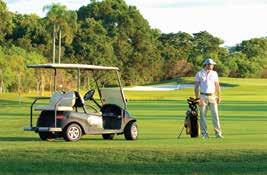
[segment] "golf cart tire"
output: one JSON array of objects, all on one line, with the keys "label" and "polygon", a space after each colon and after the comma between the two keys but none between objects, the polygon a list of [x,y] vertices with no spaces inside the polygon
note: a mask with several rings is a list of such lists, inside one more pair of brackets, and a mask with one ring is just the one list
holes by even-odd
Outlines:
[{"label": "golf cart tire", "polygon": [[116,134],[102,134],[103,139],[106,140],[113,140],[115,135]]},{"label": "golf cart tire", "polygon": [[80,140],[80,139],[82,135],[82,131],[81,127],[77,124],[76,123],[72,123],[68,125],[63,129],[63,137],[65,141],[76,141]]},{"label": "golf cart tire", "polygon": [[38,132],[40,139],[44,141],[48,140],[53,138],[53,134],[49,132]]},{"label": "golf cart tire", "polygon": [[124,131],[124,135],[126,140],[136,140],[138,137],[138,128],[136,123],[132,121],[133,122],[130,122],[125,126]]}]

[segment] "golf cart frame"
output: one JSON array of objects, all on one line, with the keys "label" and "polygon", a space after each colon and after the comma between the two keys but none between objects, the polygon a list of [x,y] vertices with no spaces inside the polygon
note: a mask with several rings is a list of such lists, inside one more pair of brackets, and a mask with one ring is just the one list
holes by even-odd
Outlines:
[{"label": "golf cart frame", "polygon": [[[42,69],[40,68],[54,70],[53,83],[53,96],[57,96],[58,94],[56,90],[57,74],[58,69],[68,69],[77,70],[77,90],[70,93],[60,94],[58,98],[49,106],[35,107],[36,102],[40,100],[50,99],[50,103],[53,97],[36,97],[32,103],[30,109],[30,126],[23,129],[26,131],[33,131],[37,132],[42,140],[46,140],[50,137],[61,137],[63,136],[66,141],[76,141],[80,139],[80,137],[73,140],[67,136],[66,132],[67,128],[70,124],[75,124],[79,126],[78,130],[84,134],[102,134],[104,139],[113,139],[115,134],[124,134],[127,140],[133,140],[137,139],[137,130],[136,119],[130,116],[130,115],[127,111],[127,104],[120,79],[119,68],[115,67],[111,67],[80,64],[34,64],[26,66],[29,68]],[[119,87],[119,99],[123,102],[119,105],[112,102],[106,102],[102,95],[101,89],[98,82],[98,78],[96,78],[96,71],[115,71],[118,85]],[[101,101],[102,106],[93,98],[94,90],[88,91],[83,98],[79,95],[80,89],[80,84],[81,70],[92,71],[94,81]],[[91,100],[99,107],[102,114],[97,114],[87,113],[84,103],[84,100]],[[33,109],[42,111],[38,119],[36,126],[33,125]],[[65,100],[73,100],[74,97],[76,106],[66,107],[60,105]],[[98,121],[98,128],[90,127],[90,118],[94,117],[96,117]],[[46,126],[40,126],[39,121],[49,117],[50,124]],[[112,118],[116,118],[121,122],[114,128],[114,124],[110,124],[110,122],[114,122]],[[82,107],[84,113],[78,112],[78,107]],[[59,117],[63,118],[63,122],[59,122]],[[102,117],[102,124],[98,117]],[[53,123],[51,123],[52,116],[53,114]],[[75,93],[75,97],[71,95]],[[72,110],[76,107],[76,111]],[[78,106],[76,104],[78,99]],[[89,121],[89,124],[86,122]]]}]

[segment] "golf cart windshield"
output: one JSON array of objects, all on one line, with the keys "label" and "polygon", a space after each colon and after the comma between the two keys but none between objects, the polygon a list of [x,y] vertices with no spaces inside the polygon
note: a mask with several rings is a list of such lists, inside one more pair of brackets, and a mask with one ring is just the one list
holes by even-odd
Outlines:
[{"label": "golf cart windshield", "polygon": [[126,100],[122,98],[124,98],[121,94],[120,88],[100,88],[101,96],[102,96],[102,100],[104,104],[114,104],[122,108],[126,107],[124,106],[124,101]]}]

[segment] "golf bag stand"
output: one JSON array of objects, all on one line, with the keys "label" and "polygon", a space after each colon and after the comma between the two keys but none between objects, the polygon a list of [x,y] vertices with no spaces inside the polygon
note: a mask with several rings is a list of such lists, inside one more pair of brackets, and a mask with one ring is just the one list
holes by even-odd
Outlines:
[{"label": "golf bag stand", "polygon": [[187,100],[188,106],[189,104],[189,109],[187,110],[186,115],[184,122],[184,124],[180,132],[179,133],[178,137],[179,139],[185,127],[186,131],[186,134],[189,135],[190,133],[191,138],[198,137],[199,133],[198,115],[198,110],[197,105],[199,102],[199,98],[195,99],[191,97],[190,96]]}]

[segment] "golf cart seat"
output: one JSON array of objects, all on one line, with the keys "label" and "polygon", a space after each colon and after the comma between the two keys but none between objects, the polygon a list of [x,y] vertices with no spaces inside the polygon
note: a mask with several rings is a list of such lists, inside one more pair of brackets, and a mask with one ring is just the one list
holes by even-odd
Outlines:
[{"label": "golf cart seat", "polygon": [[80,94],[78,91],[74,91],[75,97],[76,98],[75,103],[73,107],[77,107],[75,108],[80,107],[84,107],[84,102],[85,104],[84,99]]},{"label": "golf cart seat", "polygon": [[[38,106],[34,107],[34,110],[39,111],[47,110],[52,111],[56,110],[54,109],[56,108],[57,111],[72,111],[76,100],[75,93],[73,92],[68,92],[64,93],[60,92],[55,92],[51,97],[48,106]],[[56,105],[58,105],[57,108],[56,107]]]},{"label": "golf cart seat", "polygon": [[75,97],[75,102],[74,106],[73,106],[76,112],[78,112],[78,108],[82,108],[84,112],[84,113],[88,113],[85,108],[85,101],[83,97],[82,97],[78,91],[74,91]]}]

